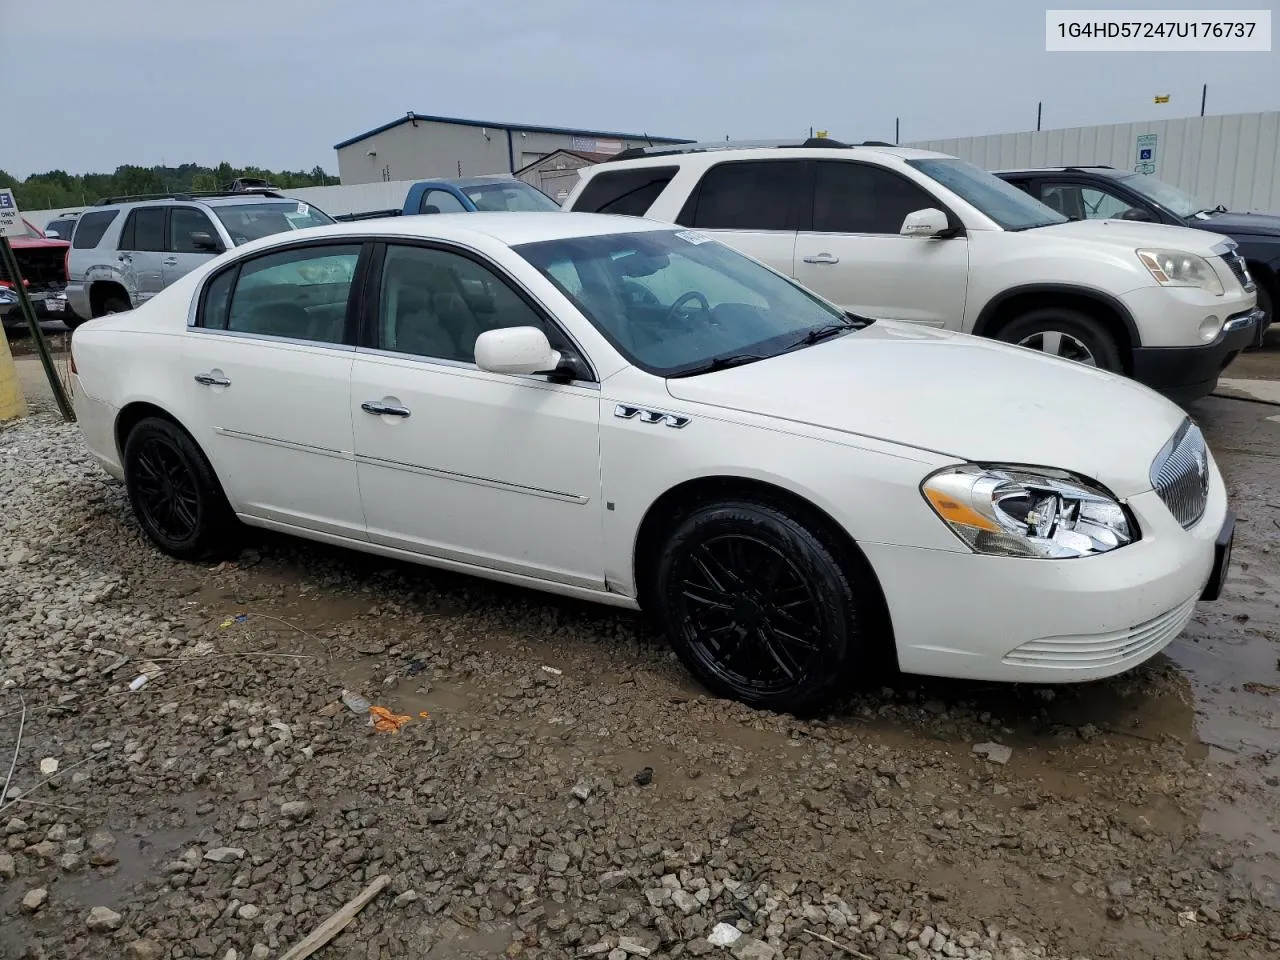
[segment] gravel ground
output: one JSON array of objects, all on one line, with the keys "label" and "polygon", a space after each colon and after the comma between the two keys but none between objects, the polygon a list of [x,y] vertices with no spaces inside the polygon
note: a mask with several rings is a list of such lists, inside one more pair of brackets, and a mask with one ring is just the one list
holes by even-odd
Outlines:
[{"label": "gravel ground", "polygon": [[[1167,655],[1113,682],[1066,688],[1016,688],[902,679],[892,687],[858,694],[819,721],[760,713],[702,695],[641,618],[275,537],[255,538],[235,563],[203,568],[167,560],[141,539],[121,489],[86,458],[74,429],[44,411],[0,434],[0,780],[23,728],[12,786],[0,805],[0,958],[278,958],[380,875],[392,882],[318,958],[604,957],[861,958],[1246,958],[1280,953],[1275,712],[1280,561],[1271,524],[1280,525],[1274,409],[1218,400],[1201,417],[1228,473],[1243,522],[1229,600],[1202,612]],[[346,688],[411,719],[399,733],[378,732],[340,702]]]}]

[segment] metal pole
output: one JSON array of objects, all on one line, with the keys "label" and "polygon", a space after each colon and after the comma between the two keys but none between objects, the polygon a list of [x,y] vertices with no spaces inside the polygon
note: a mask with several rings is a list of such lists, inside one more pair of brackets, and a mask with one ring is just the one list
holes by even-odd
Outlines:
[{"label": "metal pole", "polygon": [[1207,97],[1207,83],[1202,86],[1202,99],[1200,113],[1201,118],[1205,115],[1205,109]]},{"label": "metal pole", "polygon": [[1037,113],[1037,121],[1036,130],[1041,131],[1042,107],[1043,106],[1042,102],[1038,102]]},{"label": "metal pole", "polygon": [[895,144],[900,144],[900,118],[895,117]]},{"label": "metal pole", "polygon": [[0,256],[19,297],[19,304],[27,323],[53,394],[64,420],[74,422],[76,418],[73,408],[55,368],[48,346],[20,272],[20,268],[7,237],[0,235]]}]

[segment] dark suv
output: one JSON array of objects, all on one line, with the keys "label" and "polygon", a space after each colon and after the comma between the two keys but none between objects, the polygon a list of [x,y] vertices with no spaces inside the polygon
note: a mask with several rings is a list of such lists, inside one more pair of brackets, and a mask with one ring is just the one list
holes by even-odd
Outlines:
[{"label": "dark suv", "polygon": [[1258,307],[1266,314],[1256,332],[1255,346],[1261,345],[1275,316],[1275,305],[1280,295],[1280,216],[1230,212],[1221,204],[1208,208],[1188,194],[1149,175],[1103,166],[1086,166],[1033,169],[1003,170],[992,172],[1069,217],[1084,219],[1119,219],[1151,222],[1202,229],[1234,239],[1257,288]]}]

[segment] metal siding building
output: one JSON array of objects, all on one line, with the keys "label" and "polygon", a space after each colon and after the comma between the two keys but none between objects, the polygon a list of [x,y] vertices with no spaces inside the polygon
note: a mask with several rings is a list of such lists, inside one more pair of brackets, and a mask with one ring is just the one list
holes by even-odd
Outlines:
[{"label": "metal siding building", "polygon": [[1220,203],[1235,211],[1280,212],[1280,111],[1261,113],[1199,117],[916,142],[905,145],[954,155],[989,170],[1036,167],[1104,164],[1127,171],[1140,168],[1138,137],[1156,134],[1154,170],[1142,170],[1183,189],[1208,205]]},{"label": "metal siding building", "polygon": [[592,153],[616,153],[631,146],[691,142],[676,138],[468,120],[411,113],[392,122],[335,145],[340,178],[343,185],[494,174],[513,173],[561,149]]}]

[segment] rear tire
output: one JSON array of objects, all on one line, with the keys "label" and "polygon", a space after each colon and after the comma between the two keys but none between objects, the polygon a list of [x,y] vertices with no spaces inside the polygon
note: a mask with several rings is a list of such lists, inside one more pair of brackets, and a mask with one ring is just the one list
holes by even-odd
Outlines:
[{"label": "rear tire", "polygon": [[1017,317],[1000,328],[996,334],[997,339],[1113,372],[1123,373],[1123,364],[1118,343],[1106,326],[1090,315],[1072,309],[1048,307],[1031,310]]},{"label": "rear tire", "polygon": [[207,560],[228,552],[238,531],[239,524],[207,459],[192,438],[172,421],[157,417],[148,417],[138,422],[129,433],[124,444],[124,467],[127,492],[136,518],[146,534],[162,551],[175,558],[190,561]]},{"label": "rear tire", "polygon": [[133,308],[126,300],[117,296],[109,296],[103,302],[100,315],[104,316],[113,314],[127,312]]},{"label": "rear tire", "polygon": [[814,532],[785,512],[765,503],[733,499],[701,506],[681,517],[659,555],[655,579],[655,610],[678,656],[699,681],[714,693],[759,708],[790,712],[811,711],[823,707],[843,691],[855,668],[871,665],[862,637],[862,611],[871,612],[866,588],[851,579],[833,553]]}]

